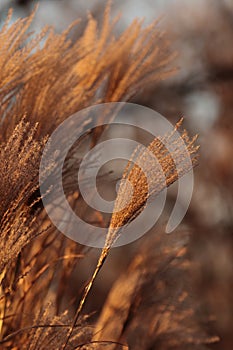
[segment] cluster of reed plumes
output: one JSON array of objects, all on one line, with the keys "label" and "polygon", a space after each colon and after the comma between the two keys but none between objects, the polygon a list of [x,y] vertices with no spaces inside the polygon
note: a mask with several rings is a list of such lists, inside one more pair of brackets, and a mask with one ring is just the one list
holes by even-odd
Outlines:
[{"label": "cluster of reed plumes", "polygon": [[[119,234],[118,227],[134,218],[142,208],[150,195],[140,168],[135,166],[127,167],[123,177],[131,181],[135,189],[132,203],[122,212],[112,215],[108,237],[95,271],[85,290],[74,317],[74,309],[77,299],[67,301],[70,278],[80,259],[84,257],[87,249],[66,238],[56,230],[50,222],[43,208],[39,190],[39,166],[42,152],[48,136],[67,117],[83,108],[97,103],[128,100],[148,84],[165,78],[171,71],[168,66],[172,59],[167,42],[154,23],[144,29],[140,21],[136,20],[118,37],[113,36],[113,27],[116,19],[110,22],[109,17],[110,6],[107,5],[102,25],[98,26],[96,21],[90,14],[83,35],[77,39],[72,39],[72,32],[78,23],[72,24],[70,28],[61,34],[55,34],[52,28],[45,28],[37,37],[28,32],[34,14],[9,26],[11,12],[0,33],[0,111],[1,115],[0,152],[0,192],[1,196],[0,215],[1,238],[0,245],[0,345],[1,349],[87,349],[95,347],[127,348],[131,341],[124,335],[131,305],[143,304],[140,295],[146,291],[154,273],[159,287],[159,277],[168,266],[172,269],[174,259],[184,255],[182,249],[175,252],[175,257],[169,252],[173,243],[166,237],[166,244],[157,266],[146,265],[147,254],[140,253],[129,269],[130,280],[119,280],[125,292],[118,304],[122,317],[116,308],[113,327],[117,332],[105,330],[107,302],[96,328],[102,331],[96,333],[94,327],[89,324],[88,316],[82,315],[81,311],[94,280],[110,250],[112,244]],[[185,349],[191,344],[204,346],[205,341],[210,341],[206,334],[196,337],[197,327],[192,324],[180,326],[190,314],[194,314],[193,305],[182,305],[187,293],[183,290],[178,302],[182,304],[174,319],[174,303],[156,305],[154,319],[148,318],[148,323],[153,322],[153,328],[144,329],[143,337],[152,332],[159,343],[160,332],[170,340],[160,349],[181,348],[174,340],[182,330],[191,335],[181,339]],[[172,156],[157,138],[148,147],[159,159],[166,178],[166,187],[177,180],[178,176]],[[184,130],[182,136],[195,166],[197,156],[197,147]],[[159,179],[155,175],[153,189],[154,193],[162,191]],[[133,349],[153,349],[146,342],[141,345],[133,345]],[[51,163],[48,173],[56,169],[56,164]],[[120,191],[115,205],[122,200]],[[183,173],[189,171],[191,167],[183,167]],[[86,120],[80,120],[81,131]],[[164,290],[166,279],[161,278]],[[115,293],[114,288],[109,300]],[[130,320],[134,320],[132,312]]]}]

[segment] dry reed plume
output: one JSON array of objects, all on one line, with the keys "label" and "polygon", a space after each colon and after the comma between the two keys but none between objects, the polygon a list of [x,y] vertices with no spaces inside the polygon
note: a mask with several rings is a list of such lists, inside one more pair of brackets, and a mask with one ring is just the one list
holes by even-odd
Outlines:
[{"label": "dry reed plume", "polygon": [[[181,136],[175,132],[181,127],[182,119],[176,125],[174,131],[160,139],[156,138],[150,143],[146,150],[136,149],[123,174],[116,200],[115,199],[114,211],[112,215],[104,247],[100,256],[95,270],[89,282],[86,287],[78,308],[70,331],[68,332],[67,343],[82,309],[87,297],[96,277],[104,263],[108,255],[113,244],[121,234],[124,234],[122,227],[137,217],[144,208],[150,197],[154,196],[173,183],[197,164],[197,153],[199,146],[194,145],[197,137],[189,138],[186,130],[181,131]],[[163,177],[159,171],[158,165],[152,161],[150,154],[155,156],[162,169]],[[173,159],[178,159],[182,167],[178,170]],[[146,164],[147,177],[142,169],[138,164],[142,164]],[[173,153],[167,149],[172,146]],[[188,154],[190,157],[190,164],[187,158]],[[185,148],[181,147],[184,141]],[[127,186],[129,182],[132,186]],[[126,204],[129,198],[130,202]],[[119,208],[125,208],[120,211]],[[147,151],[151,152],[149,155]]]}]

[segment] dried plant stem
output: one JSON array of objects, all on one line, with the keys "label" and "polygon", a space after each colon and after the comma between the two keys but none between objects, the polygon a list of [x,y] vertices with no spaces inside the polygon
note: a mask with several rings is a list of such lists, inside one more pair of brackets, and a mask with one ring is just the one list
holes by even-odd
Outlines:
[{"label": "dried plant stem", "polygon": [[[126,179],[130,181],[134,188],[134,192],[131,201],[128,206],[123,205],[124,209],[119,211],[119,204],[125,204],[129,194],[125,185],[125,181],[121,182],[120,188],[115,202],[114,211],[112,215],[106,240],[100,256],[95,270],[90,280],[85,289],[77,310],[72,324],[68,332],[66,340],[62,349],[64,350],[68,344],[70,338],[82,309],[94,282],[107,257],[112,246],[119,236],[121,227],[128,223],[137,216],[139,212],[143,209],[148,198],[153,194],[159,193],[165,186],[169,186],[181,176],[190,170],[197,163],[197,156],[198,146],[195,145],[196,135],[190,140],[185,129],[181,134],[174,134],[182,126],[183,118],[176,125],[171,133],[163,137],[162,141],[156,138],[151,142],[147,149],[150,150],[159,161],[163,169],[166,179],[166,183],[161,182],[160,178],[156,176],[157,172],[156,170],[144,156],[145,152],[140,152],[137,154],[136,150],[133,154],[136,158],[135,164],[130,168],[131,160],[123,173],[122,179]],[[144,157],[145,162],[148,164],[148,169],[153,176],[153,186],[151,192],[148,191],[147,179],[141,168],[137,164],[137,162]],[[192,161],[191,164],[187,161],[183,164],[182,169],[178,175],[173,159],[175,152],[177,152],[180,160],[188,151],[188,155]],[[171,155],[165,145],[167,144],[175,146],[173,153]],[[179,142],[183,142],[186,146],[184,152]]]},{"label": "dried plant stem", "polygon": [[86,286],[78,308],[76,311],[73,321],[73,322],[68,332],[66,340],[61,350],[65,350],[66,346],[67,346],[73,331],[76,325],[77,320],[81,313],[87,298],[95,280],[105,261],[108,255],[111,248],[111,246],[107,246],[103,248],[95,269],[90,280]]}]

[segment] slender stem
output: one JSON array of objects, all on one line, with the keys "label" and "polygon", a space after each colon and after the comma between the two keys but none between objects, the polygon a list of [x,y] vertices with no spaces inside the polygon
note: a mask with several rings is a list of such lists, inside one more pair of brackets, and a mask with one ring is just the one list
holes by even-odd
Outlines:
[{"label": "slender stem", "polygon": [[96,278],[96,277],[104,263],[105,260],[110,250],[110,246],[106,247],[104,247],[99,258],[97,265],[93,274],[90,280],[86,286],[81,300],[77,309],[74,317],[73,322],[69,330],[67,335],[66,340],[62,348],[62,350],[65,350],[67,346],[71,336],[74,329],[79,316],[82,310],[89,293]]}]

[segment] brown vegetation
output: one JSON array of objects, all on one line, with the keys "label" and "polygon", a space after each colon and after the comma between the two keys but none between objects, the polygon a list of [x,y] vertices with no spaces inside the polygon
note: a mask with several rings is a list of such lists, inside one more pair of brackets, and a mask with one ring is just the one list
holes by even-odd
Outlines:
[{"label": "brown vegetation", "polygon": [[[8,26],[11,13],[0,33],[0,97],[1,127],[0,140],[0,193],[1,197],[0,214],[1,241],[0,246],[0,311],[1,349],[89,349],[94,348],[165,349],[205,349],[206,345],[219,339],[209,334],[209,317],[202,322],[198,314],[198,304],[192,294],[190,275],[193,269],[187,246],[187,232],[179,231],[172,236],[164,236],[160,233],[144,242],[129,268],[113,287],[95,327],[89,321],[89,316],[81,314],[84,303],[95,279],[119,233],[119,226],[133,219],[142,209],[148,197],[163,190],[161,181],[154,173],[153,194],[149,192],[144,175],[140,168],[130,163],[123,174],[123,179],[128,179],[134,186],[134,195],[132,201],[123,212],[117,212],[118,203],[125,200],[121,186],[116,202],[116,213],[112,216],[106,243],[92,277],[85,290],[77,307],[77,297],[69,301],[69,283],[80,259],[87,253],[87,249],[66,238],[51,225],[41,203],[38,178],[40,157],[47,138],[60,122],[75,112],[96,103],[128,100],[147,85],[163,79],[173,71],[168,67],[172,59],[167,41],[154,23],[144,29],[140,20],[136,20],[121,35],[115,37],[112,30],[116,19],[110,22],[109,17],[110,6],[107,6],[101,28],[90,14],[84,34],[75,41],[71,39],[72,30],[77,23],[61,34],[55,34],[51,28],[46,28],[36,38],[27,32],[34,15]],[[155,139],[147,148],[157,156],[165,174],[167,187],[178,179],[178,175],[171,155],[161,141]],[[196,136],[191,140],[183,130],[182,136],[195,166],[197,158]],[[163,137],[177,144],[170,134]],[[190,170],[186,163],[180,175]],[[49,172],[56,168],[56,164],[50,164]],[[81,130],[85,120],[79,120]],[[182,126],[179,122],[174,130]],[[138,157],[145,156],[140,151]]]}]

